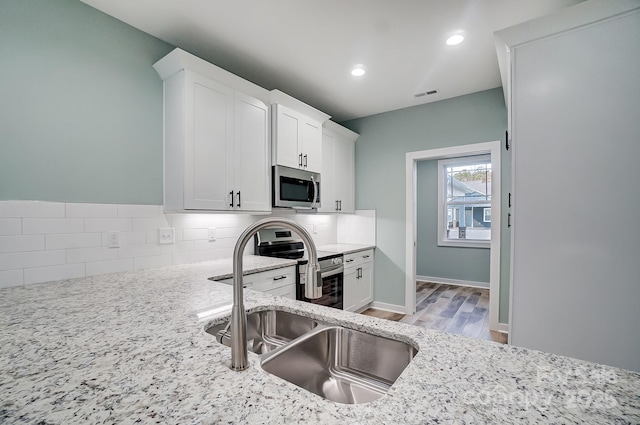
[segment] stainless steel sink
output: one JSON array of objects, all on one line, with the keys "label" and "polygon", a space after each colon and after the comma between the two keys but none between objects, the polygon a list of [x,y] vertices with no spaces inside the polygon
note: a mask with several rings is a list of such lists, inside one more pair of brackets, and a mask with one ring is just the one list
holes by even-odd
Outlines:
[{"label": "stainless steel sink", "polygon": [[263,356],[261,365],[264,370],[309,391],[335,402],[352,404],[363,403],[375,400],[385,394],[417,353],[417,349],[409,344],[399,341],[337,326],[326,326],[321,326],[276,351]]},{"label": "stainless steel sink", "polygon": [[[254,353],[261,354],[269,352],[310,331],[316,327],[319,323],[310,318],[279,310],[256,311],[247,315],[247,335],[248,349]],[[216,337],[219,342],[230,347],[231,338],[229,330],[229,321],[207,328],[206,332]]]}]

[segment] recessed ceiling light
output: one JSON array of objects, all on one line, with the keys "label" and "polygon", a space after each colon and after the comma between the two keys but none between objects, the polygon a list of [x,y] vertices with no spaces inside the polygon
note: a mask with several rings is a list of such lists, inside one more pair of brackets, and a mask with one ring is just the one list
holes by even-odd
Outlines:
[{"label": "recessed ceiling light", "polygon": [[464,36],[460,34],[456,34],[451,36],[446,40],[446,44],[450,46],[458,45],[459,44],[463,42],[464,38]]},{"label": "recessed ceiling light", "polygon": [[354,67],[351,72],[351,75],[354,76],[358,77],[363,76],[366,72],[365,70],[361,65]]}]

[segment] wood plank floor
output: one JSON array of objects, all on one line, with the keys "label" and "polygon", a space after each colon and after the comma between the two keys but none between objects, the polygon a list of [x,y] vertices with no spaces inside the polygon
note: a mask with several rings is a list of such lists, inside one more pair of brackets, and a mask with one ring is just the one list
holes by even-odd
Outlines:
[{"label": "wood plank floor", "polygon": [[400,322],[412,324],[429,329],[433,329],[466,336],[503,343],[507,343],[507,335],[489,330],[489,290],[428,282],[418,281],[416,287],[416,313],[412,315],[406,315],[378,310],[370,308],[362,312],[362,314]]}]

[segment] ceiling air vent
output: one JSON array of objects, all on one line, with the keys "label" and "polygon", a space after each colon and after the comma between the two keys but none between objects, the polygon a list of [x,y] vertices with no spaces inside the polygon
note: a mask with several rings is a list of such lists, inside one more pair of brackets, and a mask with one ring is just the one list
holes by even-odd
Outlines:
[{"label": "ceiling air vent", "polygon": [[428,95],[432,95],[437,93],[439,91],[435,90],[432,90],[428,91],[420,93],[414,95],[414,97],[418,98],[421,97]]}]

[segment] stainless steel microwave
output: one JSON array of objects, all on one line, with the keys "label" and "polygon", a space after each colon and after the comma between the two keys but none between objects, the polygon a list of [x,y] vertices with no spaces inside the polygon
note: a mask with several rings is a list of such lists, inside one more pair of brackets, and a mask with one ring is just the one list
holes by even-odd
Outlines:
[{"label": "stainless steel microwave", "polygon": [[304,209],[314,209],[320,207],[320,174],[303,170],[282,166],[274,166],[272,175],[273,177],[273,207]]}]

